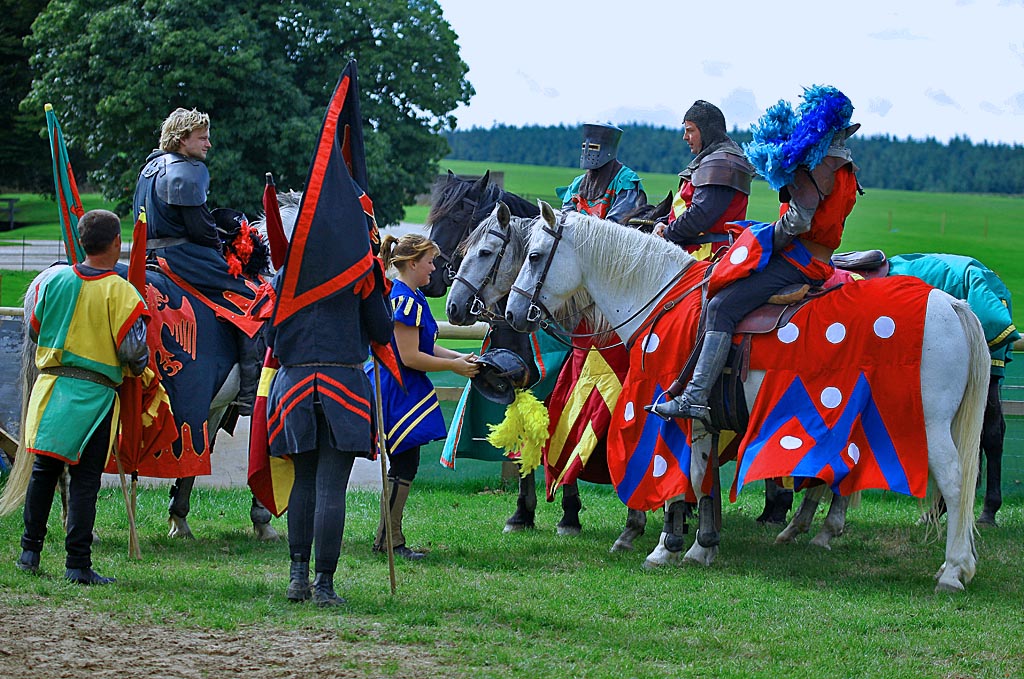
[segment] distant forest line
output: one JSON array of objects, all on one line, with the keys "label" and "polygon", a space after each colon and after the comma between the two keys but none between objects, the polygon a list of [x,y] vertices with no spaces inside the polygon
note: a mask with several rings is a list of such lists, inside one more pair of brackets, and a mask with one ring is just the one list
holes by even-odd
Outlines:
[{"label": "distant forest line", "polygon": [[[975,144],[966,138],[956,137],[946,144],[931,138],[923,140],[899,139],[885,135],[857,136],[848,141],[860,170],[859,177],[865,187],[915,191],[962,193],[1024,194],[1024,146],[986,143]],[[514,163],[554,167],[578,167],[582,126],[516,126],[497,125],[491,129],[475,128],[445,133],[452,152],[447,156],[452,159]],[[624,132],[619,148],[618,159],[638,172],[677,173],[694,157],[683,140],[681,130],[647,125],[622,125]],[[751,140],[750,131],[734,129],[729,135],[740,145]]]}]

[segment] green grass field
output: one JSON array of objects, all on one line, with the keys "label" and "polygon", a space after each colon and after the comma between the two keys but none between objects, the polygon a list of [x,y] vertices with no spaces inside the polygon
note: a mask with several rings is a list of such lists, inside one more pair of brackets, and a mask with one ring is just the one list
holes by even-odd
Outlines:
[{"label": "green grass field", "polygon": [[[191,630],[228,630],[244,636],[300,633],[332,648],[316,676],[492,678],[562,676],[617,679],[629,677],[776,677],[781,676],[988,678],[1024,676],[1024,648],[1020,641],[1024,584],[1018,569],[1024,555],[1024,507],[1018,499],[1004,507],[1003,526],[978,536],[979,568],[966,594],[934,595],[932,575],[942,562],[942,543],[914,523],[919,511],[916,499],[870,492],[859,509],[850,510],[846,534],[834,541],[831,552],[810,546],[806,535],[796,545],[773,546],[776,530],[755,523],[760,493],[753,489],[725,510],[722,547],[712,567],[683,566],[645,572],[640,565],[659,537],[661,514],[649,513],[647,533],[637,540],[635,553],[607,553],[622,525],[625,510],[607,487],[583,485],[583,534],[571,539],[555,535],[558,506],[540,503],[535,531],[503,535],[501,526],[514,507],[514,495],[480,482],[438,484],[417,480],[408,502],[404,530],[412,545],[430,551],[425,561],[397,563],[397,594],[389,595],[387,560],[370,551],[380,497],[367,490],[349,491],[345,540],[335,584],[348,603],[338,611],[291,604],[283,597],[288,577],[288,544],[255,542],[248,523],[249,495],[243,490],[195,490],[189,521],[198,538],[187,542],[166,538],[166,486],[141,490],[137,514],[143,559],[127,558],[127,523],[120,489],[106,487],[100,494],[97,528],[102,540],[92,553],[97,570],[118,579],[109,587],[75,587],[62,581],[64,555],[57,507],[53,510],[39,578],[15,570],[23,521],[17,514],[0,519],[0,609],[7,611],[11,644],[30,643],[17,624],[26,616],[48,615],[55,625],[70,625],[82,615],[99,614],[152,640]],[[352,666],[352,658],[371,646],[401,649],[396,667]],[[89,630],[81,625],[68,633],[82,637],[82,659],[90,657]],[[405,664],[429,661],[430,670],[417,672]],[[231,653],[230,646],[216,645],[207,653]],[[285,519],[273,523],[283,533]]]}]

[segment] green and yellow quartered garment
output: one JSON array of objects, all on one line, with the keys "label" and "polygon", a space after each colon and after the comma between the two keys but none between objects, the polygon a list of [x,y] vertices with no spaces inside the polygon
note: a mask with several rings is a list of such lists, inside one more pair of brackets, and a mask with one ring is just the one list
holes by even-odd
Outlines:
[{"label": "green and yellow quartered garment", "polygon": [[[41,371],[54,368],[78,368],[96,373],[117,386],[123,379],[123,369],[117,356],[117,349],[131,327],[145,311],[145,304],[135,288],[112,271],[96,276],[84,276],[73,266],[57,272],[42,284],[30,322],[38,337],[36,364]],[[110,386],[80,378],[42,373],[33,386],[26,418],[26,447],[29,452],[59,458],[73,464],[77,462],[85,445],[113,404],[115,422],[120,414],[116,390]],[[117,431],[117,426],[111,428],[111,444]]]}]

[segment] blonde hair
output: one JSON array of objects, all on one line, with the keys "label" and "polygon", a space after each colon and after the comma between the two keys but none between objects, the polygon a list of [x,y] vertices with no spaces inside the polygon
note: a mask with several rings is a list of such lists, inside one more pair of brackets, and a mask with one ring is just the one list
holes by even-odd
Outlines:
[{"label": "blonde hair", "polygon": [[399,271],[403,270],[407,262],[418,260],[428,253],[432,253],[432,257],[436,257],[440,252],[438,246],[430,239],[420,234],[410,233],[397,238],[389,234],[382,240],[380,253],[386,270],[394,265]]},{"label": "blonde hair", "polygon": [[164,120],[161,127],[160,142],[160,149],[169,152],[176,152],[179,148],[183,139],[189,136],[193,131],[201,129],[209,130],[210,124],[209,115],[195,109],[189,110],[182,108],[177,108]]}]

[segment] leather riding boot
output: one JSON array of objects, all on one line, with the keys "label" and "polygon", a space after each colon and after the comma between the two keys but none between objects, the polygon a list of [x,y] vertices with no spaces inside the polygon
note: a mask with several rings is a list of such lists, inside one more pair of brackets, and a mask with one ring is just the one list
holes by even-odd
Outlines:
[{"label": "leather riding boot", "polygon": [[339,606],[345,603],[344,599],[335,593],[333,583],[333,573],[321,572],[317,572],[312,587],[312,601],[319,607],[326,607]]},{"label": "leather riding boot", "polygon": [[38,573],[40,561],[40,552],[28,550],[23,550],[19,558],[16,563],[16,566],[22,571],[30,573],[34,575]]},{"label": "leather riding boot", "polygon": [[236,328],[236,339],[238,351],[239,375],[239,391],[234,402],[240,416],[251,416],[262,369],[262,365],[266,348],[262,333],[258,333],[255,338],[250,338]]},{"label": "leather riding boot", "polygon": [[292,560],[290,563],[290,580],[286,592],[286,597],[293,602],[302,602],[310,599],[312,595],[312,590],[309,579],[309,561],[300,561]]},{"label": "leather riding boot", "polygon": [[[409,560],[418,560],[425,557],[424,553],[417,552],[407,547],[405,538],[402,529],[402,523],[405,505],[409,495],[411,485],[411,481],[398,478],[391,478],[390,514],[392,546],[395,554]],[[374,546],[374,551],[386,551],[386,542],[384,530],[384,521],[382,517],[378,527],[378,531]]]},{"label": "leather riding boot", "polygon": [[91,568],[67,568],[65,574],[65,578],[69,581],[76,584],[93,585],[105,585],[115,582],[115,578],[102,576],[96,572]]},{"label": "leather riding boot", "polygon": [[732,341],[731,334],[720,331],[708,331],[705,335],[703,346],[691,379],[682,394],[669,401],[660,402],[646,408],[664,419],[675,418],[697,419],[708,423],[710,419],[710,409],[707,404],[710,393],[727,360]]}]

